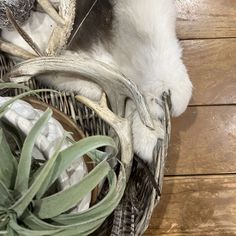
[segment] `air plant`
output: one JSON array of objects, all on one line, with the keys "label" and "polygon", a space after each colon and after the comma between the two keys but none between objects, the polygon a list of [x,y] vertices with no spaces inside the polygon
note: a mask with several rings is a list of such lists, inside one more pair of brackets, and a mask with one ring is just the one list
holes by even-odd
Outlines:
[{"label": "air plant", "polygon": [[[6,102],[0,108],[0,115],[1,119],[0,128],[0,228],[0,234],[13,235],[69,235],[87,235],[95,231],[115,209],[122,198],[126,184],[126,180],[124,168],[120,163],[120,173],[118,179],[116,174],[109,164],[108,159],[117,155],[117,148],[115,143],[110,137],[102,136],[89,137],[78,142],[74,142],[67,148],[62,150],[62,146],[67,138],[66,132],[59,142],[55,145],[54,150],[48,160],[43,163],[40,163],[38,168],[32,168],[33,157],[33,150],[37,139],[52,115],[52,111],[49,109],[44,112],[24,139],[23,142],[16,142],[20,153],[18,158],[16,155],[9,140],[21,140],[23,136],[19,136],[20,131],[13,127],[6,126],[5,115],[11,105],[18,99],[39,91],[29,91],[12,98]],[[64,190],[49,194],[48,191],[60,176],[72,163],[75,159],[80,158],[87,153],[96,164],[93,170],[89,173],[78,183]],[[103,199],[83,212],[76,213],[72,211],[75,206],[104,179],[107,179],[109,188],[107,193]],[[0,89],[19,87],[20,85],[0,83]],[[97,148],[105,146],[111,147],[111,152],[106,152],[98,151]]]}]

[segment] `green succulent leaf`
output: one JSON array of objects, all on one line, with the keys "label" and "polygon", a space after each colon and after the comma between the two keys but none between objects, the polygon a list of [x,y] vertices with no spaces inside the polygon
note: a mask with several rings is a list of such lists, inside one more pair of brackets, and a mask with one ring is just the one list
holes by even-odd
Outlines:
[{"label": "green succulent leaf", "polygon": [[8,189],[0,179],[0,206],[4,207],[8,207],[12,205],[14,201],[14,200],[10,193]]},{"label": "green succulent leaf", "polygon": [[53,235],[57,235],[57,233],[61,230],[31,230],[23,227],[18,224],[15,220],[11,219],[9,223],[9,226],[20,235],[23,236],[44,236],[48,235],[49,236]]},{"label": "green succulent leaf", "polygon": [[[57,146],[53,155],[43,166],[39,168],[31,179],[29,175],[31,170],[32,152],[35,142],[42,129],[51,116],[51,112],[47,111],[40,119],[32,129],[26,138],[23,146],[19,165],[12,154],[5,138],[5,144],[2,130],[0,130],[0,154],[3,142],[9,149],[4,149],[11,157],[15,173],[11,181],[5,179],[1,179],[2,166],[0,164],[0,206],[8,208],[7,211],[16,213],[17,220],[15,214],[9,217],[10,221],[3,227],[1,232],[5,235],[15,236],[19,235],[26,236],[32,235],[39,236],[43,235],[58,236],[85,236],[90,234],[100,227],[106,218],[112,213],[119,203],[123,195],[126,185],[126,179],[124,167],[121,163],[121,170],[118,180],[116,174],[107,161],[107,158],[117,156],[117,148],[115,142],[110,137],[100,136],[95,136],[84,139],[74,144],[68,148],[60,152],[62,144],[65,140],[64,137]],[[81,182],[65,190],[45,198],[41,198],[47,190],[64,171],[72,164],[74,160],[83,156],[84,154],[88,154],[97,165]],[[98,203],[87,210],[79,213],[63,213],[74,207],[106,177],[108,178],[109,186],[109,190],[106,196]],[[28,91],[7,101],[4,105],[0,107],[0,119],[11,104],[17,99],[46,90],[37,90],[35,91]],[[28,90],[25,86],[20,87],[18,84],[6,83],[8,84],[0,84],[0,89],[11,88],[18,88]],[[18,200],[14,203],[12,192],[7,189],[15,187],[16,192],[20,193]],[[112,152],[108,153],[95,150],[99,147],[112,147]],[[34,212],[30,212],[29,204],[32,204]],[[43,219],[50,219],[50,223],[43,221]],[[14,137],[14,130],[10,131]],[[17,145],[22,146],[19,141]],[[36,200],[32,201],[36,195]],[[2,159],[0,155],[0,163]]]},{"label": "green succulent leaf", "polygon": [[43,221],[43,220],[40,219],[31,212],[28,210],[26,210],[26,213],[24,217],[23,215],[23,220],[25,225],[27,225],[30,229],[35,230],[52,230],[65,229],[61,226],[57,225],[53,225]]},{"label": "green succulent leaf", "polygon": [[1,83],[0,81],[0,90],[5,89],[14,89],[12,88],[19,89],[23,89],[27,91],[31,89],[30,88],[21,84],[19,84],[11,82],[7,82]]},{"label": "green succulent leaf", "polygon": [[[85,138],[79,141],[61,152],[60,153],[57,160],[54,165],[53,172],[51,172],[48,178],[42,187],[39,191],[37,195],[37,199],[40,199],[46,191],[55,181],[72,163],[75,159],[79,158],[88,153],[98,148],[108,146],[112,148],[113,150],[113,155],[116,156],[117,152],[117,147],[115,143],[112,138],[105,136],[94,136],[86,138]],[[95,156],[90,156],[93,157]]]},{"label": "green succulent leaf", "polygon": [[125,172],[123,165],[121,165],[121,171],[118,182],[116,182],[116,175],[114,171],[110,171],[108,178],[110,186],[109,192],[108,193],[103,199],[103,200],[87,210],[80,213],[63,214],[59,216],[53,218],[53,221],[57,222],[57,223],[65,225],[70,224],[78,224],[78,222],[82,223],[85,222],[89,223],[94,220],[95,221],[104,217],[106,217],[111,214],[114,209],[116,208],[120,201],[124,193],[126,185],[126,181]]},{"label": "green succulent leaf", "polygon": [[32,229],[37,230],[41,229],[46,230],[54,230],[56,226],[59,231],[54,235],[56,236],[60,235],[65,236],[80,235],[80,236],[84,235],[88,235],[96,230],[118,205],[123,195],[125,188],[126,184],[125,171],[123,165],[121,165],[121,171],[118,182],[116,176],[115,171],[111,170],[108,175],[108,179],[110,184],[109,192],[105,198],[100,202],[93,207],[86,211],[81,213],[64,214],[58,217],[51,219],[57,223],[55,225],[51,224],[45,223],[34,215],[27,214],[28,216],[24,219],[24,223]]},{"label": "green succulent leaf", "polygon": [[98,228],[101,226],[105,219],[100,220],[96,221],[95,221],[91,223],[83,225],[83,226],[72,225],[66,228],[65,230],[58,233],[54,236],[76,236],[87,235],[93,232]]},{"label": "green succulent leaf", "polygon": [[8,232],[5,230],[4,231],[0,230],[0,235],[7,235]]},{"label": "green succulent leaf", "polygon": [[[104,222],[105,218],[98,220],[100,221],[95,221],[91,223],[76,224],[64,225],[66,226],[60,225],[55,225],[44,223],[38,219],[34,215],[34,217],[33,221],[29,220],[29,217],[26,221],[26,219],[24,219],[24,223],[28,222],[27,223],[26,225],[30,227],[31,230],[35,230],[38,231],[42,230],[46,231],[46,230],[50,230],[51,234],[50,235],[54,235],[56,236],[61,235],[65,236],[80,235],[88,235],[88,234],[93,232]],[[53,234],[53,230],[56,233],[54,234]],[[45,225],[47,225],[46,229],[45,229]],[[33,225],[31,224],[32,222],[33,224]],[[36,221],[36,225],[35,223]]]},{"label": "green succulent leaf", "polygon": [[54,217],[72,208],[79,202],[91,191],[96,187],[101,180],[105,178],[111,169],[110,165],[104,160],[99,164],[85,177],[80,182],[65,190],[51,196],[35,201],[35,214],[39,216],[42,219],[46,219]]},{"label": "green succulent leaf", "polygon": [[23,93],[12,98],[7,101],[1,106],[0,107],[0,118],[2,117],[2,113],[6,112],[6,111],[12,103],[13,103],[17,100],[21,99],[27,96],[34,95],[38,96],[37,95],[38,93],[43,92],[53,92],[51,91],[55,92],[54,90],[48,89],[39,89],[37,90],[31,90]]},{"label": "green succulent leaf", "polygon": [[[18,236],[18,234],[9,226],[11,225],[8,225],[7,230],[7,234],[6,235],[9,236]],[[4,235],[4,236],[5,236],[5,235]]]},{"label": "green succulent leaf", "polygon": [[18,150],[21,150],[25,138],[23,137],[23,133],[15,127],[8,122],[3,119],[1,120],[0,121],[0,126],[3,130],[3,131],[5,134],[10,136],[14,141],[18,148]]},{"label": "green succulent leaf", "polygon": [[36,140],[43,129],[51,117],[52,116],[52,112],[49,108],[39,119],[33,127],[27,136],[23,145],[23,146],[18,167],[15,185],[15,191],[20,193],[22,194],[28,189],[30,172],[32,159],[32,153]]},{"label": "green succulent leaf", "polygon": [[0,119],[2,119],[7,111],[8,109],[9,108],[5,108],[0,114]]},{"label": "green succulent leaf", "polygon": [[14,185],[15,178],[16,174],[17,162],[15,158],[11,152],[10,148],[7,142],[4,134],[2,129],[0,129],[0,154],[1,152],[0,159],[0,179],[8,189],[12,188]]},{"label": "green succulent leaf", "polygon": [[59,142],[52,157],[46,162],[42,170],[39,175],[35,178],[35,180],[32,184],[29,189],[25,191],[23,195],[10,209],[14,210],[19,218],[22,214],[23,214],[27,207],[30,203],[42,185],[45,181],[54,165],[54,163],[56,160],[61,149],[62,145],[65,140],[65,136],[64,136],[61,141],[62,142]]}]

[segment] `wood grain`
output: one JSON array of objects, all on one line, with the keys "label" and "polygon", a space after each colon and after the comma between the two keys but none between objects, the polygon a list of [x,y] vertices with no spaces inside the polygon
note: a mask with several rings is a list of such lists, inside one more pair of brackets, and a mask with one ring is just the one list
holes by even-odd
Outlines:
[{"label": "wood grain", "polygon": [[184,61],[187,67],[189,74],[194,86],[193,97],[191,103],[196,105],[209,104],[223,104],[236,103],[236,43],[236,39],[217,39],[213,40],[191,40],[182,42],[184,49]]},{"label": "wood grain", "polygon": [[235,159],[236,147],[236,48],[236,0],[176,0],[178,11],[177,33],[183,41],[184,53],[183,57],[194,85],[193,98],[191,102],[191,106],[183,116],[173,120],[172,125],[172,137],[166,167],[166,175],[164,183],[163,194],[160,202],[153,215],[150,227],[145,236],[169,235],[178,236],[236,236],[236,163]]},{"label": "wood grain", "polygon": [[166,175],[188,175],[203,174],[236,173],[236,106],[206,106],[202,107],[190,107],[183,116],[172,120],[172,136],[166,166]]},{"label": "wood grain", "polygon": [[185,177],[165,178],[162,198],[160,204],[156,209],[153,215],[149,229],[146,235],[177,235],[181,236],[190,235],[206,236],[207,235],[222,236],[226,235],[231,236],[236,235],[236,185],[235,176],[227,175],[226,176],[190,177]]},{"label": "wood grain", "polygon": [[236,37],[236,0],[176,0],[176,3],[178,11],[178,15],[177,28],[178,36],[183,39],[204,38],[219,38]]}]

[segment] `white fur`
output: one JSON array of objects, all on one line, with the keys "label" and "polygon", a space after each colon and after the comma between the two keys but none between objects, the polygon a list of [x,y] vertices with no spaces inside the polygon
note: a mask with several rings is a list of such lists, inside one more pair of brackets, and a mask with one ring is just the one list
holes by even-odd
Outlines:
[{"label": "white fur", "polygon": [[129,78],[136,82],[138,86],[142,89],[145,95],[150,94],[158,99],[162,95],[163,91],[171,91],[172,105],[173,109],[172,114],[176,116],[180,115],[186,108],[191,96],[192,89],[192,85],[190,81],[185,67],[181,59],[182,51],[176,36],[175,28],[176,18],[175,0],[119,0],[115,5],[115,17],[116,21],[114,45],[111,50],[114,59],[120,67],[122,72]]},{"label": "white fur", "polygon": [[144,160],[150,163],[153,159],[153,154],[154,148],[157,144],[158,140],[162,140],[164,137],[164,131],[160,121],[158,120],[153,120],[154,126],[155,129],[153,130],[150,129],[145,126],[140,119],[139,115],[138,114],[136,110],[132,118],[133,141],[134,149],[135,153]]},{"label": "white fur", "polygon": [[[146,127],[142,122],[135,107],[134,103],[130,100],[128,100],[126,106],[126,118],[131,119],[132,121],[132,128],[133,144],[135,153],[139,156],[144,160],[148,162],[151,162],[153,158],[153,154],[154,148],[157,144],[158,140],[162,140],[164,137],[164,130],[162,125],[159,119],[155,119],[155,114],[152,116],[155,130],[152,130]],[[158,115],[163,114],[163,110],[155,103],[155,101],[151,101],[152,106],[154,106],[154,103],[156,104],[154,108],[159,108],[157,109]],[[149,109],[150,107],[150,102],[149,104]]]},{"label": "white fur", "polygon": [[83,96],[95,101],[99,101],[101,97],[102,93],[102,91],[100,87],[96,84],[86,80],[85,79],[76,77],[72,75],[60,73],[55,73],[52,75],[44,75],[39,77],[38,79],[44,83],[46,85],[50,85],[55,87],[59,89],[60,90],[74,91],[78,93]]},{"label": "white fur", "polygon": [[[176,35],[175,29],[176,13],[174,0],[117,0],[114,5],[115,17],[115,25],[113,31],[115,37],[109,48],[108,53],[100,42],[94,48],[92,56],[96,58],[109,63],[114,62],[118,65],[122,73],[132,80],[139,86],[145,97],[155,123],[155,130],[151,131],[142,124],[136,110],[128,106],[126,115],[132,119],[132,126],[135,152],[146,161],[151,162],[153,150],[156,144],[158,139],[163,138],[163,132],[159,120],[163,115],[163,111],[156,101],[160,101],[163,91],[171,92],[172,111],[172,115],[177,116],[184,112],[189,102],[192,91],[192,85],[190,81],[185,67],[182,61],[182,50]],[[56,85],[61,88],[68,89],[75,89],[92,99],[98,99],[101,94],[101,89],[92,83],[85,81],[80,81],[76,78],[65,76],[57,76]],[[41,39],[43,44],[45,40]],[[45,45],[41,46],[45,49]],[[12,39],[12,36],[7,39]]]},{"label": "white fur", "polygon": [[172,110],[172,115],[177,116],[184,112],[189,102],[192,92],[192,85],[190,81],[185,67],[181,58],[182,54],[182,50],[177,39],[175,30],[176,12],[174,0],[118,0],[115,6],[115,18],[116,20],[114,45],[111,49],[111,53],[114,59],[120,67],[121,71],[129,78],[133,80],[141,89],[145,96],[155,124],[155,130],[151,131],[142,125],[136,114],[133,117],[133,129],[134,149],[145,161],[152,162],[153,151],[158,139],[163,138],[163,131],[160,127],[158,119],[163,116],[163,111],[156,101],[160,100],[161,96],[164,91],[171,93]]}]

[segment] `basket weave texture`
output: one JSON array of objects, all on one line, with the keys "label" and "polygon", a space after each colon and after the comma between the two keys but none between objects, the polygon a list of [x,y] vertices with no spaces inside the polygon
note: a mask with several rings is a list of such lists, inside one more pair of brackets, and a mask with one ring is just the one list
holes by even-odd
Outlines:
[{"label": "basket weave texture", "polygon": [[[163,94],[162,107],[165,113],[163,120],[161,121],[165,131],[165,139],[159,141],[153,153],[154,157],[154,162],[152,170],[147,171],[148,167],[136,156],[134,156],[132,167],[132,171],[129,179],[125,193],[122,200],[117,208],[113,213],[93,235],[115,235],[119,236],[126,235],[142,235],[148,227],[153,210],[159,201],[162,188],[165,163],[170,135],[170,128],[169,97],[167,94]],[[40,96],[44,102],[56,108],[71,118],[82,129],[86,136],[95,135],[108,135],[110,127],[92,110],[79,102],[75,98],[76,94],[73,92],[65,92],[58,93],[51,91],[53,92],[42,92]],[[0,74],[2,78],[6,72],[12,68],[13,62],[5,55],[0,55]],[[47,87],[35,79],[32,79],[25,83],[32,89],[45,88]],[[14,96],[24,91],[16,88],[15,90],[7,91],[7,95]],[[105,193],[105,188],[101,195]],[[152,174],[154,178],[150,177]]]}]

